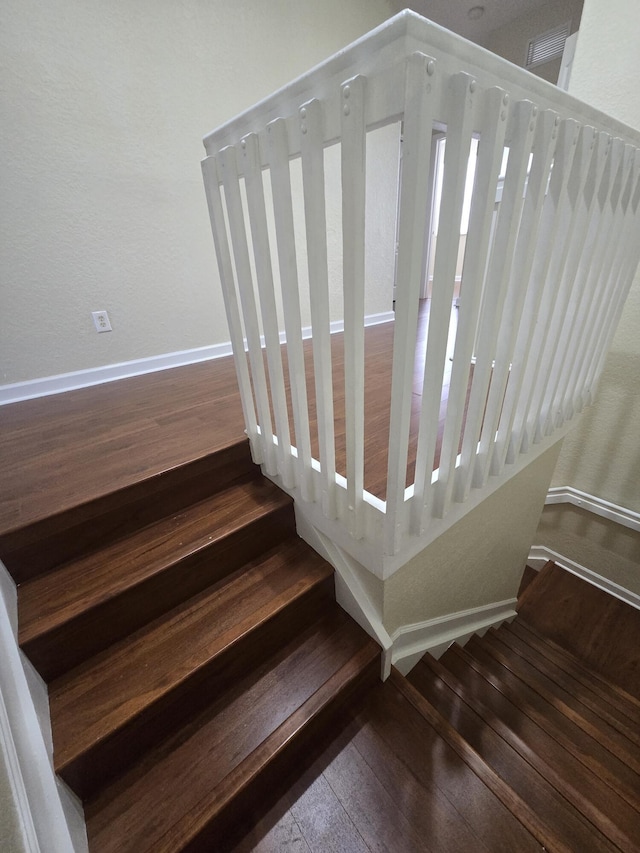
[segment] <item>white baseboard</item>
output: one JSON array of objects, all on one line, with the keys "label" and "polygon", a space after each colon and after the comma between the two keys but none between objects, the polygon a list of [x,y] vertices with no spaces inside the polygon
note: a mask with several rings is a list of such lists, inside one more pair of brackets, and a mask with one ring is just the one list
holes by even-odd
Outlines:
[{"label": "white baseboard", "polygon": [[[26,400],[70,391],[145,374],[229,356],[232,354],[231,342],[224,343],[157,355],[149,357],[15,383],[0,386],[0,405],[8,404]],[[365,326],[373,326],[391,321],[395,315],[392,311],[369,315],[365,319]],[[330,329],[332,334],[343,331],[344,325],[343,320],[331,322]],[[311,327],[306,327],[302,330],[304,339],[311,338]],[[284,333],[281,333],[281,342],[284,342]]]},{"label": "white baseboard", "polygon": [[516,597],[418,623],[402,626],[393,633],[392,663],[405,675],[426,651],[435,657],[439,657],[453,642],[463,643],[474,634],[482,634],[487,630],[515,617]]},{"label": "white baseboard", "polygon": [[9,791],[2,794],[11,798],[11,803],[2,803],[2,808],[11,808],[16,815],[21,838],[15,841],[28,853],[45,853],[50,850],[59,853],[74,853],[75,848],[64,813],[48,751],[40,726],[22,663],[10,612],[13,608],[11,597],[6,595],[8,586],[6,569],[0,563],[0,572],[3,576],[0,592],[0,722],[0,747],[4,755],[9,778]]},{"label": "white baseboard", "polygon": [[544,546],[532,545],[527,562],[530,566],[538,571],[550,560],[563,569],[572,573],[635,608],[640,610],[640,596],[570,559]]},{"label": "white baseboard", "polygon": [[569,503],[636,531],[640,531],[640,513],[610,502],[598,497],[581,491],[568,486],[550,488],[544,505],[551,505],[563,503]]}]

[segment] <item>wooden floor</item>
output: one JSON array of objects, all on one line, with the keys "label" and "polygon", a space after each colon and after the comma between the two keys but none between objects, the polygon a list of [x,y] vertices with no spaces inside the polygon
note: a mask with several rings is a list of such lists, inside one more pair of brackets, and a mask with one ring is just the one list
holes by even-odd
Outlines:
[{"label": "wooden floor", "polygon": [[[138,481],[142,476],[155,474],[235,443],[245,432],[232,358],[224,358],[0,407],[0,535]],[[393,322],[366,329],[365,446],[365,488],[384,499],[385,493],[393,336]],[[428,301],[421,304],[414,374],[414,388],[407,482],[413,481],[428,315]],[[345,469],[344,394],[342,335],[333,335],[337,469],[343,474]],[[446,405],[450,362],[447,358],[440,414],[442,428]],[[309,393],[313,396],[311,348],[307,341],[306,357]],[[452,327],[456,319],[456,310],[452,312]],[[440,456],[438,443],[434,465]]]}]

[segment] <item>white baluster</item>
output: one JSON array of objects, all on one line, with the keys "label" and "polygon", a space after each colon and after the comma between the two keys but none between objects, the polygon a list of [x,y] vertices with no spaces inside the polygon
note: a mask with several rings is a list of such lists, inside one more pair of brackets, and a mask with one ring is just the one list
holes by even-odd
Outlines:
[{"label": "white baluster", "polygon": [[550,376],[557,353],[563,323],[571,290],[572,278],[566,267],[571,261],[577,219],[576,212],[588,172],[588,163],[594,131],[593,127],[581,127],[575,142],[575,151],[566,191],[562,232],[557,239],[562,240],[558,253],[558,260],[554,268],[553,281],[555,288],[555,301],[549,316],[546,331],[546,342],[541,353],[537,380],[532,399],[532,411],[536,413],[531,437],[534,442],[538,442],[542,439],[546,420],[549,416],[553,390],[550,386]]},{"label": "white baluster", "polygon": [[581,283],[576,277],[587,233],[587,206],[585,202],[585,193],[591,170],[590,163],[595,156],[597,139],[595,129],[589,126],[581,128],[577,152],[568,188],[573,215],[566,261],[559,287],[559,296],[549,329],[549,344],[544,355],[546,360],[541,369],[545,376],[546,387],[543,394],[540,418],[538,424],[538,434],[540,438],[553,432],[556,427],[558,412],[554,406],[564,359],[566,355],[571,326],[582,290]]},{"label": "white baluster", "polygon": [[[600,348],[601,352],[591,382],[591,395],[595,396],[601,373],[627,297],[632,283],[636,275],[640,257],[640,240],[636,239],[640,228],[640,179],[637,179],[635,188],[625,220],[625,228],[627,237],[624,248],[620,252],[622,259],[618,280],[614,287],[611,302],[611,315],[609,319],[607,332]],[[640,150],[636,150],[636,165],[640,157]]]},{"label": "white baluster", "polygon": [[604,208],[601,227],[603,236],[599,243],[599,251],[593,267],[596,282],[591,320],[591,333],[579,366],[574,391],[574,409],[580,412],[589,399],[590,386],[587,380],[594,359],[594,342],[599,340],[603,325],[603,316],[607,311],[608,302],[606,288],[608,271],[618,245],[620,236],[619,228],[620,220],[619,206],[623,195],[623,190],[632,165],[632,148],[616,138],[612,143],[614,147],[611,158],[612,164],[612,178]]},{"label": "white baluster", "polygon": [[290,447],[291,443],[279,333],[265,202],[259,142],[257,134],[250,134],[241,141],[239,157],[245,178],[247,202],[254,252],[256,275],[261,309],[272,403],[278,439],[277,454],[279,471],[287,488],[295,484],[292,476]]},{"label": "white baluster", "polygon": [[397,271],[388,457],[385,532],[385,554],[397,553],[400,540],[400,524],[403,512],[413,385],[413,370],[415,355],[419,299],[430,211],[428,207],[434,92],[438,79],[436,64],[430,57],[416,53],[407,61],[401,183],[399,213]]},{"label": "white baluster", "polygon": [[[498,424],[503,404],[513,351],[513,326],[518,322],[524,303],[525,291],[520,282],[516,284],[517,270],[513,270],[514,254],[520,233],[524,191],[538,112],[537,107],[523,102],[523,113],[511,145],[500,211],[505,215],[504,243],[501,243],[501,232],[498,224],[494,249],[499,251],[499,267],[490,266],[489,277],[492,281],[495,276],[499,282],[498,317],[497,333],[491,347],[493,359],[489,390],[482,425],[472,484],[476,487],[484,486],[488,478]],[[508,190],[511,164],[513,168],[513,182]],[[489,365],[485,363],[485,371]]]},{"label": "white baluster", "polygon": [[283,119],[276,119],[267,125],[267,145],[270,165],[277,247],[282,291],[289,371],[296,442],[298,475],[303,499],[308,501],[313,499],[313,491],[308,406],[298,283],[289,162],[289,150],[286,123]]},{"label": "white baluster", "polygon": [[247,435],[250,441],[253,461],[259,464],[263,461],[263,455],[260,436],[257,427],[257,422],[245,349],[240,315],[233,272],[233,266],[229,247],[220,191],[216,160],[211,155],[202,161],[203,176],[223,295],[224,304],[230,332],[233,353]]},{"label": "white baluster", "polygon": [[605,166],[609,140],[608,133],[596,133],[593,144],[593,152],[581,204],[579,228],[582,232],[581,246],[573,265],[573,276],[578,286],[573,289],[562,332],[563,346],[556,361],[558,372],[557,388],[553,408],[556,413],[556,424],[559,428],[565,421],[565,396],[567,392],[567,385],[579,344],[583,334],[584,323],[589,302],[587,294],[587,272],[590,266],[599,222],[597,199],[602,176]]},{"label": "white baluster", "polygon": [[613,230],[616,237],[608,248],[609,254],[605,261],[607,273],[604,277],[604,286],[608,299],[601,316],[599,333],[594,341],[585,380],[585,386],[591,403],[595,395],[595,376],[606,355],[621,311],[628,282],[620,277],[620,272],[625,259],[625,238],[629,236],[637,241],[637,232],[629,234],[627,229],[632,225],[635,218],[629,208],[636,189],[638,163],[637,150],[628,144],[625,148],[621,179],[621,186],[617,203],[614,207],[614,219]]},{"label": "white baluster", "polygon": [[[566,216],[566,190],[574,154],[577,131],[577,123],[572,118],[559,123],[558,136],[550,182],[543,209],[543,220],[536,249],[529,287],[533,287],[536,297],[532,318],[527,317],[533,324],[531,345],[522,380],[522,389],[519,395],[511,440],[514,446],[514,455],[529,447],[527,424],[541,357],[546,341],[546,329],[556,299],[557,287],[556,273],[560,262],[564,237],[568,223]],[[507,456],[508,462],[513,458],[510,450]]]},{"label": "white baluster", "polygon": [[363,534],[362,508],[364,481],[364,277],[366,164],[365,97],[365,77],[357,76],[342,85],[341,112],[342,146],[341,152],[344,316],[345,407],[348,531],[358,540]]},{"label": "white baluster", "polygon": [[477,85],[475,79],[466,73],[459,73],[451,77],[447,83],[446,108],[447,130],[438,239],[436,247],[432,295],[428,329],[426,356],[415,470],[415,487],[411,513],[412,531],[420,534],[424,529],[433,499],[432,472],[439,421],[439,412],[448,334],[451,317],[466,175],[472,134]]},{"label": "white baluster", "polygon": [[[474,368],[461,453],[461,462],[456,484],[456,500],[463,501],[467,499],[477,466],[478,442],[481,433],[495,356],[497,335],[507,292],[509,261],[505,261],[505,256],[510,257],[514,247],[522,208],[527,166],[535,129],[534,104],[529,101],[522,101],[514,104],[506,137],[509,148],[507,170],[485,279],[476,346],[476,362]],[[482,475],[482,467],[478,466],[478,473]],[[485,455],[489,449],[485,444]]]},{"label": "white baluster", "polygon": [[585,251],[580,260],[578,274],[582,283],[583,296],[581,302],[582,308],[578,333],[566,373],[563,413],[564,420],[571,419],[575,413],[574,402],[576,396],[577,380],[586,352],[597,326],[597,302],[602,256],[610,236],[606,217],[607,201],[612,183],[616,175],[622,153],[622,143],[613,139],[607,134],[601,134],[598,145],[606,145],[603,152],[603,166],[601,176],[596,186],[595,197],[592,202],[594,210],[590,223]]},{"label": "white baluster", "polygon": [[503,401],[491,465],[491,474],[500,474],[504,465],[515,414],[515,406],[521,392],[523,372],[530,352],[534,328],[534,306],[539,305],[539,293],[530,279],[538,240],[540,235],[542,216],[557,136],[558,113],[547,109],[538,118],[533,146],[533,159],[528,179],[522,218],[515,255],[521,264],[513,269],[510,287],[516,292],[517,298],[508,333],[510,337],[510,365],[503,363],[502,381],[506,383],[506,394],[503,387]]},{"label": "white baluster", "polygon": [[452,497],[456,476],[456,461],[459,449],[468,388],[471,375],[471,365],[491,235],[491,227],[510,105],[510,97],[504,90],[496,87],[483,93],[480,113],[482,121],[464,262],[458,313],[458,324],[436,490],[435,514],[440,517],[446,516]]},{"label": "white baluster", "polygon": [[307,246],[314,371],[323,510],[326,516],[332,519],[336,516],[335,451],[334,418],[330,324],[326,223],[322,107],[318,100],[312,100],[303,105],[299,112],[301,139],[303,185]]},{"label": "white baluster", "polygon": [[277,473],[273,432],[265,370],[260,339],[260,332],[247,241],[247,237],[238,176],[235,149],[232,145],[220,151],[220,170],[223,181],[227,211],[238,285],[248,346],[252,380],[264,450],[264,462],[267,473],[273,475]]}]

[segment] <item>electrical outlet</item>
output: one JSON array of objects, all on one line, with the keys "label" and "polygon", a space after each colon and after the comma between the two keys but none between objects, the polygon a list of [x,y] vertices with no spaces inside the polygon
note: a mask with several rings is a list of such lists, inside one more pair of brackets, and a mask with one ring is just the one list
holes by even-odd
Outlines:
[{"label": "electrical outlet", "polygon": [[112,331],[112,328],[107,311],[103,310],[101,311],[96,311],[92,312],[92,318],[97,332],[105,332]]}]

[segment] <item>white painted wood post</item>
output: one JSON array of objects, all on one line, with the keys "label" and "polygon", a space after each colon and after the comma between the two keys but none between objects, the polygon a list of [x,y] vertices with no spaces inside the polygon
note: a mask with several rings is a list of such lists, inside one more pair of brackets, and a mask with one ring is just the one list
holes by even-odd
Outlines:
[{"label": "white painted wood post", "polygon": [[287,129],[285,119],[277,119],[267,124],[267,145],[270,165],[277,247],[282,291],[288,362],[297,455],[298,480],[300,484],[303,500],[312,500],[314,495],[311,473],[311,453],[305,365],[302,337],[302,329],[295,243]]},{"label": "white painted wood post", "polygon": [[323,511],[329,519],[336,518],[335,443],[332,364],[331,349],[325,194],[324,143],[322,120],[322,105],[316,98],[302,105],[299,111],[305,219],[309,282],[317,424],[321,474]]},{"label": "white painted wood post", "polygon": [[341,86],[341,120],[342,142],[341,150],[344,314],[345,409],[348,530],[358,540],[363,534],[362,508],[364,483],[364,278],[366,170],[365,77],[356,75]]},{"label": "white painted wood post", "polygon": [[479,346],[476,367],[490,380],[473,474],[472,485],[477,488],[484,486],[487,481],[512,356],[512,326],[519,319],[524,291],[517,284],[518,271],[514,267],[514,257],[520,235],[528,170],[538,117],[538,107],[530,102],[524,101],[515,106],[518,113],[510,146],[509,156],[494,246],[496,265],[491,261],[488,275],[497,290],[496,311],[492,330],[484,343],[485,357],[481,359]]},{"label": "white painted wood post", "polygon": [[475,350],[476,356],[461,452],[461,458],[456,484],[456,500],[462,502],[467,500],[476,469],[482,477],[483,466],[476,467],[478,450],[495,356],[497,334],[507,293],[509,270],[503,268],[505,253],[512,254],[515,244],[528,162],[535,128],[534,105],[529,101],[521,101],[513,104],[505,141],[509,144],[509,155],[506,174],[487,268]]},{"label": "white painted wood post", "polygon": [[438,427],[446,350],[453,299],[466,175],[475,114],[477,82],[471,75],[462,72],[452,76],[443,87],[446,99],[447,134],[444,164],[441,207],[434,268],[434,276],[428,330],[426,356],[416,457],[415,488],[412,502],[411,525],[413,532],[420,533],[424,530],[427,518],[431,511],[433,494],[432,474]]},{"label": "white painted wood post", "polygon": [[575,148],[574,143],[577,133],[577,123],[571,119],[560,121],[552,171],[543,211],[543,222],[536,248],[530,285],[535,288],[536,298],[531,319],[531,345],[522,379],[522,389],[519,395],[511,439],[513,457],[508,453],[507,462],[529,449],[527,424],[542,351],[546,340],[546,325],[556,300],[556,273],[559,255],[559,236],[564,235],[567,224],[566,214],[566,189]]},{"label": "white painted wood post", "polygon": [[235,147],[229,146],[220,152],[219,166],[222,177],[239,293],[248,347],[253,390],[255,397],[264,455],[263,463],[267,472],[272,475],[277,474],[273,431],[265,371],[261,348],[259,323],[254,291],[237,167]]},{"label": "white painted wood post", "polygon": [[610,142],[610,136],[604,132],[598,132],[594,138],[593,154],[583,195],[581,217],[584,221],[584,239],[574,266],[573,275],[578,286],[574,289],[565,318],[565,325],[561,334],[563,345],[558,354],[557,363],[553,368],[557,373],[555,397],[552,407],[555,413],[555,425],[561,427],[567,418],[567,393],[569,380],[584,332],[587,313],[590,304],[588,282],[588,271],[591,267],[600,221],[598,197]]},{"label": "white painted wood post", "polygon": [[513,322],[509,332],[511,339],[507,381],[491,464],[491,473],[498,475],[503,471],[515,414],[515,407],[521,393],[523,371],[527,362],[533,338],[535,310],[539,302],[540,291],[531,275],[536,249],[540,237],[543,210],[555,148],[557,133],[558,114],[552,110],[546,110],[538,118],[533,146],[533,158],[528,180],[520,230],[515,254],[520,263],[513,270],[511,286],[519,293],[519,305],[513,316]]},{"label": "white painted wood post", "polygon": [[413,390],[413,378],[420,290],[423,274],[423,263],[430,212],[428,205],[429,193],[434,91],[439,76],[435,61],[424,54],[415,53],[407,61],[405,90],[402,175],[399,204],[397,271],[387,478],[385,533],[385,554],[395,554],[399,546],[403,511]]},{"label": "white painted wood post", "polygon": [[259,465],[264,459],[261,437],[258,432],[257,422],[245,349],[242,325],[235,284],[231,257],[220,192],[217,164],[215,157],[206,157],[202,163],[202,168],[206,194],[221,283],[226,314],[230,332],[232,349],[246,430],[250,443],[253,461]]},{"label": "white painted wood post", "polygon": [[495,87],[482,94],[481,126],[475,182],[473,190],[458,312],[458,322],[450,385],[436,488],[435,515],[442,518],[448,511],[453,495],[456,477],[456,461],[458,456],[469,381],[471,376],[473,352],[489,252],[497,185],[503,155],[504,141],[510,107],[510,96],[501,88]]},{"label": "white painted wood post", "polygon": [[245,181],[248,208],[254,252],[256,275],[259,293],[273,411],[278,439],[277,453],[278,469],[286,488],[295,486],[292,469],[290,448],[291,444],[276,304],[265,202],[259,142],[257,134],[250,134],[241,141],[240,153]]}]

